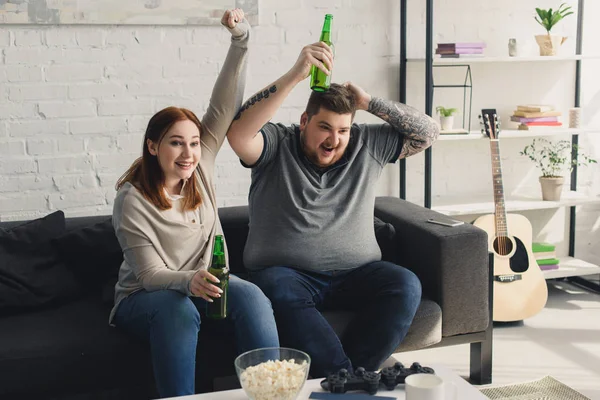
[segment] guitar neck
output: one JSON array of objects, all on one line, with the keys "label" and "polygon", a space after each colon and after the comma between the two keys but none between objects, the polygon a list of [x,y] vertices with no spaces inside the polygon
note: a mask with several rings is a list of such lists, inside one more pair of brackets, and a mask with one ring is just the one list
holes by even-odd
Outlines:
[{"label": "guitar neck", "polygon": [[499,144],[498,139],[492,139],[490,142],[492,161],[492,170],[494,194],[495,210],[495,221],[496,235],[499,237],[503,237],[508,236],[507,222],[504,193],[501,163]]}]

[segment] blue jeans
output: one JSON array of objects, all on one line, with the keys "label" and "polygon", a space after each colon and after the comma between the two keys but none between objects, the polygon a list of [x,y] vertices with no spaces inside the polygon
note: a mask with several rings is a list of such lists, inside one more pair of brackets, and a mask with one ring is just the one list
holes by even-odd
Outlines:
[{"label": "blue jeans", "polygon": [[[161,397],[171,397],[194,394],[196,348],[201,322],[201,315],[205,315],[207,301],[200,298],[190,297],[175,290],[163,290],[150,292],[142,290],[125,298],[119,305],[114,320],[116,326],[149,343],[154,374],[158,392]],[[231,274],[228,298],[228,316],[226,320],[232,325],[237,347],[239,353],[262,347],[279,347],[279,341],[272,308],[270,302],[258,287]]]},{"label": "blue jeans", "polygon": [[[421,284],[415,273],[386,261],[378,261],[347,271],[333,271],[318,273],[299,270],[283,266],[275,266],[251,272],[249,279],[262,289],[272,303],[282,345],[306,351],[311,357],[311,374],[313,378],[326,376],[343,368],[353,372],[353,366],[376,370],[393,352],[405,337],[421,300]],[[328,310],[346,310],[357,312],[340,339],[320,312]]]}]

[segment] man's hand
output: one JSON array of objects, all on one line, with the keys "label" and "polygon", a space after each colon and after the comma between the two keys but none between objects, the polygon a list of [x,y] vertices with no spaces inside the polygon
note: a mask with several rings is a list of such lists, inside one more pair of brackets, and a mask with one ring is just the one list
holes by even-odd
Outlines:
[{"label": "man's hand", "polygon": [[243,20],[244,16],[244,11],[238,7],[234,9],[225,11],[221,20],[222,25],[231,29],[235,28],[236,25]]},{"label": "man's hand", "polygon": [[372,97],[366,92],[363,89],[349,81],[342,84],[351,90],[354,96],[356,103],[357,109],[367,111]]},{"label": "man's hand", "polygon": [[333,53],[331,48],[323,42],[318,42],[305,46],[302,50],[295,64],[289,72],[296,82],[300,82],[309,76],[312,66],[315,66],[328,75],[333,67]]},{"label": "man's hand", "polygon": [[213,302],[212,297],[221,297],[222,290],[216,286],[208,282],[211,281],[219,284],[219,280],[215,276],[211,274],[206,270],[200,268],[193,276],[190,285],[190,290],[193,295],[204,299],[209,302]]}]

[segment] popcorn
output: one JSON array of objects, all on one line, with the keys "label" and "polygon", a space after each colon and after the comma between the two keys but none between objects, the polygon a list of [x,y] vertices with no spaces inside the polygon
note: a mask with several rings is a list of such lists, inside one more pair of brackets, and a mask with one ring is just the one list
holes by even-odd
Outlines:
[{"label": "popcorn", "polygon": [[271,360],[246,368],[240,375],[241,383],[249,396],[255,400],[294,400],[305,381],[307,374],[308,365],[305,360],[300,364],[295,363],[294,359],[289,360]]}]

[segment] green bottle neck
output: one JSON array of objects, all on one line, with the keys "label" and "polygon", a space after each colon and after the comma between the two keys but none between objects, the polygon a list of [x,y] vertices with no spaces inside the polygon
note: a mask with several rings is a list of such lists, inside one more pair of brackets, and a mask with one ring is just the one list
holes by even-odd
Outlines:
[{"label": "green bottle neck", "polygon": [[324,22],[321,34],[321,38],[319,38],[323,41],[330,41],[331,26],[332,16],[328,14],[327,14]]},{"label": "green bottle neck", "polygon": [[213,255],[210,268],[214,268],[221,269],[226,267],[225,256],[223,252],[214,252]]}]

